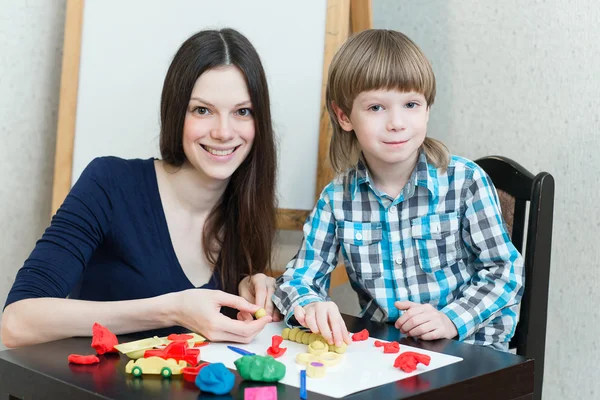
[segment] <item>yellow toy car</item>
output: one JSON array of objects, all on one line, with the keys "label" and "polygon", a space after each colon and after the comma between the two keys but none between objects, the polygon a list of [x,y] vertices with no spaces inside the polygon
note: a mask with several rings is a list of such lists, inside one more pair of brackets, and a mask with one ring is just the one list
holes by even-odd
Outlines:
[{"label": "yellow toy car", "polygon": [[181,375],[183,368],[187,367],[187,363],[182,360],[178,362],[171,358],[166,360],[159,357],[149,357],[147,358],[142,358],[135,360],[130,360],[126,366],[125,372],[131,374],[136,377],[138,377],[144,374],[149,374],[160,375],[164,378],[172,377],[171,375]]}]

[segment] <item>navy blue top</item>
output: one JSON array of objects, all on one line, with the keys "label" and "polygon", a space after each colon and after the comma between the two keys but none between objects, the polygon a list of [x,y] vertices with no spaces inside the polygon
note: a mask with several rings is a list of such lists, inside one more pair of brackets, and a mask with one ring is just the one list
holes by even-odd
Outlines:
[{"label": "navy blue top", "polygon": [[[53,218],[51,223],[18,273],[5,305],[27,298],[54,297],[99,301],[114,301],[146,298],[189,289],[194,287],[184,273],[174,251],[160,197],[153,159],[141,160],[126,160],[114,157],[95,158],[86,168]],[[216,272],[202,289],[221,289],[220,280]]]}]

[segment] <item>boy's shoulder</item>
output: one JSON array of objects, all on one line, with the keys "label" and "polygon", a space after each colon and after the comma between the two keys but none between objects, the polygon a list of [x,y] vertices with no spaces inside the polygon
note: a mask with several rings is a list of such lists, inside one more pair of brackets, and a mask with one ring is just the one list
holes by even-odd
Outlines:
[{"label": "boy's shoulder", "polygon": [[448,167],[446,171],[446,175],[458,175],[463,176],[465,180],[481,179],[483,177],[487,175],[483,169],[474,161],[462,156],[451,154],[450,159]]}]

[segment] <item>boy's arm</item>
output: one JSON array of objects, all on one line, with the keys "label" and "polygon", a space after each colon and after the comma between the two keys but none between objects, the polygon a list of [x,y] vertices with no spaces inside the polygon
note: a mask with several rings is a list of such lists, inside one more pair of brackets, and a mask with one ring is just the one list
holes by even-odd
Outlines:
[{"label": "boy's arm", "polygon": [[[522,296],[524,277],[523,259],[510,240],[504,226],[495,188],[483,170],[475,168],[473,179],[464,192],[466,210],[462,222],[462,237],[467,249],[475,255],[473,262],[476,271],[471,281],[457,298],[441,310],[456,325],[460,341],[469,336],[491,319],[502,309],[519,303]],[[504,326],[502,334],[510,338],[513,334],[517,321],[516,314],[510,324]]]},{"label": "boy's arm", "polygon": [[330,283],[330,275],[337,264],[337,258],[339,247],[335,232],[335,218],[332,212],[328,191],[329,185],[323,191],[315,207],[307,219],[303,227],[304,237],[300,249],[294,258],[288,264],[285,271],[277,280],[277,287],[272,300],[284,317],[287,324],[293,313],[294,307],[298,305],[303,306],[316,301],[323,301],[328,299],[328,291]]}]

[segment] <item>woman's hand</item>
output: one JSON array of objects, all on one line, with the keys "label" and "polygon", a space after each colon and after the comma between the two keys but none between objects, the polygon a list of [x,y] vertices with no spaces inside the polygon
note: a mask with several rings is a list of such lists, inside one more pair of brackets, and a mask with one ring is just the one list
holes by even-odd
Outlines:
[{"label": "woman's hand", "polygon": [[[265,310],[268,316],[271,316],[273,321],[277,322],[281,320],[281,316],[279,312],[275,307],[272,301],[272,297],[275,290],[275,279],[264,274],[261,273],[246,277],[240,282],[238,288],[240,296],[247,300],[249,302]],[[249,321],[253,319],[253,313],[242,312],[238,313],[238,319],[245,321]]]},{"label": "woman's hand", "polygon": [[180,292],[174,293],[176,300],[174,304],[177,324],[201,334],[211,341],[226,341],[244,343],[248,343],[273,319],[269,315],[256,320],[234,320],[220,313],[221,307],[226,306],[236,309],[243,313],[254,314],[260,307],[245,300],[244,298],[216,290],[190,289]]}]

